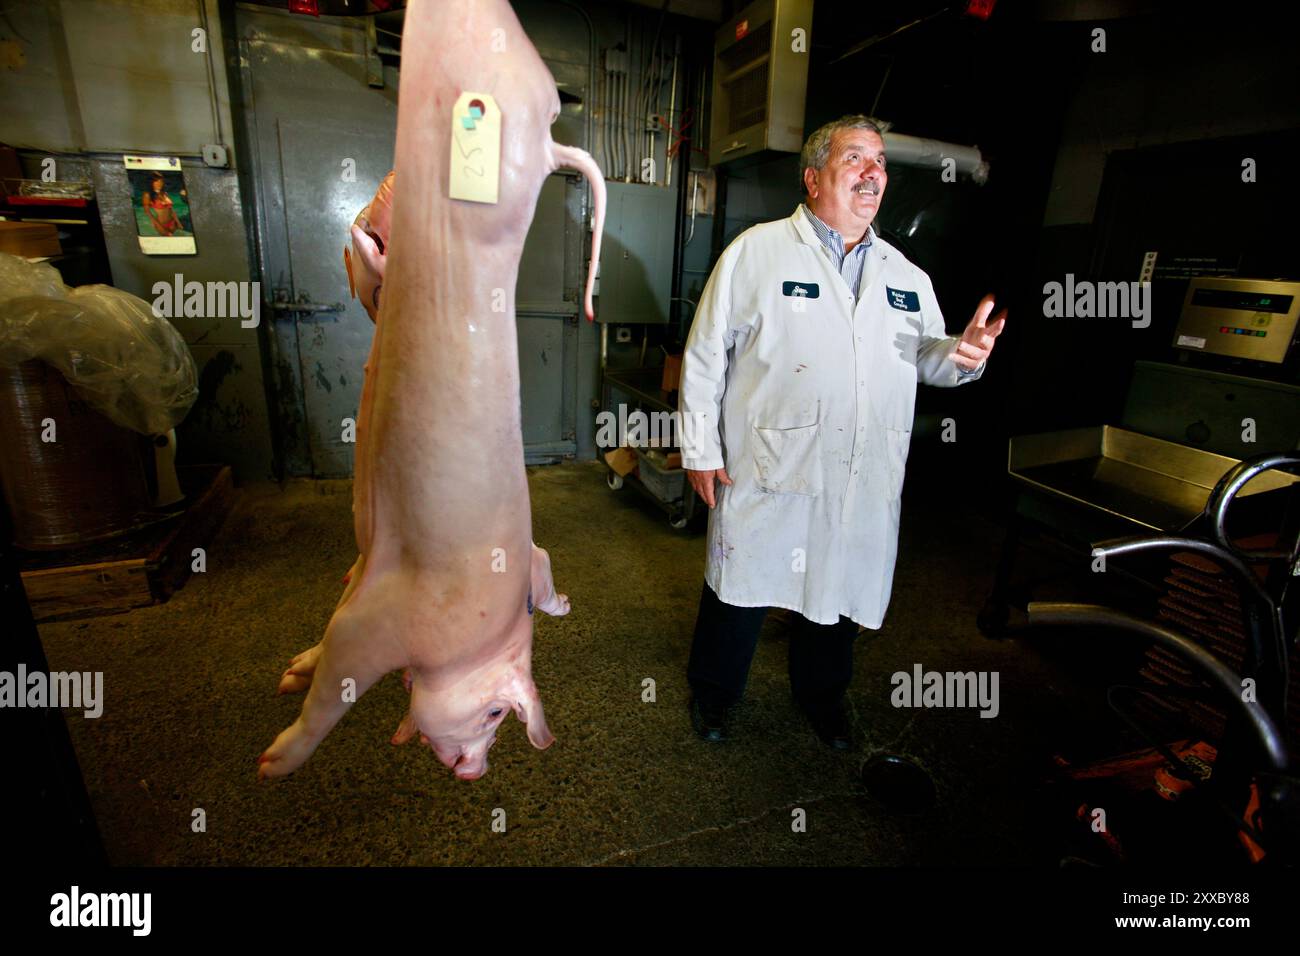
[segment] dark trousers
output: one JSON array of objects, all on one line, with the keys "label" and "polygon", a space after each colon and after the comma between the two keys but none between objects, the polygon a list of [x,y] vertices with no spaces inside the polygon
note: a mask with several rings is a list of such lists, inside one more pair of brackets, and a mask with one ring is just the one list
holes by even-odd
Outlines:
[{"label": "dark trousers", "polygon": [[[768,609],[741,607],[723,603],[706,582],[703,589],[688,666],[688,678],[693,692],[701,701],[715,705],[731,705],[742,697],[761,628]],[[834,625],[820,625],[801,617],[789,638],[789,675],[792,693],[797,704],[809,713],[817,713],[838,703],[849,686],[852,675],[852,646],[859,629],[856,623],[844,616]]]}]

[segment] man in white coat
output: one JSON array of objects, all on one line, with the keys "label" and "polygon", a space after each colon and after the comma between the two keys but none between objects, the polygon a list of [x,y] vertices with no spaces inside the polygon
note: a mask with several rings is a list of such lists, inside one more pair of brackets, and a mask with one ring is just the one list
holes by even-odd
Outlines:
[{"label": "man in white coat", "polygon": [[848,116],[818,129],[803,147],[799,169],[806,198],[789,218],[750,227],[726,248],[708,280],[686,345],[680,390],[683,463],[693,490],[710,506],[706,576],[688,668],[693,726],[705,740],[723,740],[727,709],[741,697],[767,607],[783,607],[803,616],[790,639],[789,671],[793,696],[823,741],[840,750],[851,745],[843,698],[852,676],[852,644],[860,626],[878,629],[888,606],[896,557],[900,504],[918,382],[951,387],[978,379],[1005,321],[1005,310],[990,323],[993,299],[986,295],[961,337],[948,335],[929,277],[871,229],[888,180],[881,128],[865,116]]}]

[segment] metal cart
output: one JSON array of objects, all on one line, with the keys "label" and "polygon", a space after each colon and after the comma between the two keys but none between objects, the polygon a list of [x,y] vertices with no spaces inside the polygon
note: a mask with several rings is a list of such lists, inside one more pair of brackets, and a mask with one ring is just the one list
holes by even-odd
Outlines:
[{"label": "metal cart", "polygon": [[[602,376],[602,409],[618,415],[618,404],[626,404],[629,413],[639,409],[647,414],[675,412],[677,392],[661,389],[663,368],[656,368],[606,369]],[[681,495],[667,500],[659,496],[635,475],[620,476],[607,464],[607,485],[617,491],[626,485],[635,488],[667,513],[672,527],[679,530],[687,528],[696,514],[698,498],[687,481],[683,480]]]},{"label": "metal cart", "polygon": [[[1291,757],[1296,736],[1295,703],[1300,698],[1294,673],[1296,639],[1294,585],[1300,562],[1300,534],[1293,509],[1284,513],[1281,530],[1271,548],[1246,550],[1227,531],[1229,507],[1257,477],[1288,482],[1288,494],[1295,495],[1294,473],[1300,469],[1300,455],[1264,455],[1233,465],[1215,485],[1201,513],[1198,536],[1162,533],[1099,542],[1095,552],[1113,558],[1136,553],[1197,554],[1216,564],[1230,586],[1222,601],[1233,606],[1242,642],[1234,649],[1206,637],[1206,629],[1184,631],[1177,617],[1163,612],[1161,620],[1148,620],[1117,609],[1088,604],[1031,602],[1028,607],[1030,625],[1063,625],[1079,628],[1089,641],[1103,640],[1110,632],[1118,642],[1148,641],[1181,664],[1182,672],[1173,678],[1113,685],[1106,694],[1111,708],[1163,758],[1182,787],[1201,792],[1204,806],[1228,823],[1253,862],[1269,854],[1281,865],[1293,865],[1300,851],[1300,781]],[[1212,703],[1222,709],[1223,720],[1209,753],[1214,754],[1212,773],[1177,754],[1147,711],[1133,705],[1142,698],[1166,703],[1162,714],[1188,713],[1188,703]],[[1140,752],[1093,764],[1074,776],[1076,780],[1122,779]],[[1217,831],[1201,827],[1188,839],[1210,839]],[[1246,677],[1255,683],[1256,695],[1243,694]],[[1123,854],[1117,841],[1107,839],[1112,849]]]}]

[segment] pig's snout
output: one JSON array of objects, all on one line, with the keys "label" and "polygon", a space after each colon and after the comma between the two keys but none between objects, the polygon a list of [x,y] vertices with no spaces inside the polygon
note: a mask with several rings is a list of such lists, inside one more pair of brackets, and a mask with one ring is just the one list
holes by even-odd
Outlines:
[{"label": "pig's snout", "polygon": [[482,753],[473,758],[468,754],[461,754],[452,767],[454,774],[458,779],[467,780],[475,780],[484,776],[488,768],[485,749]]},{"label": "pig's snout", "polygon": [[484,776],[487,770],[486,760],[477,766],[458,765],[454,770],[455,776],[459,779],[469,781],[476,780]]},{"label": "pig's snout", "polygon": [[439,748],[430,741],[430,746],[442,764],[452,770],[457,779],[475,780],[484,776],[488,769],[487,751],[495,742],[495,737],[480,751],[467,751],[461,748],[449,749]]}]

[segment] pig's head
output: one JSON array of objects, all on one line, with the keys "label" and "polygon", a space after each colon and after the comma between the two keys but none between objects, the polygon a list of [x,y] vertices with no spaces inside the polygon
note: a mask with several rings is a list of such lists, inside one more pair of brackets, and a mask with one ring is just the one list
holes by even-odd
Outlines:
[{"label": "pig's head", "polygon": [[442,763],[452,769],[459,779],[476,780],[487,772],[487,752],[495,742],[498,729],[512,710],[526,726],[528,738],[534,747],[545,749],[555,741],[547,725],[539,696],[531,676],[529,654],[515,660],[490,664],[449,687],[426,691],[417,675],[412,689],[411,708],[423,742],[431,748]]}]

